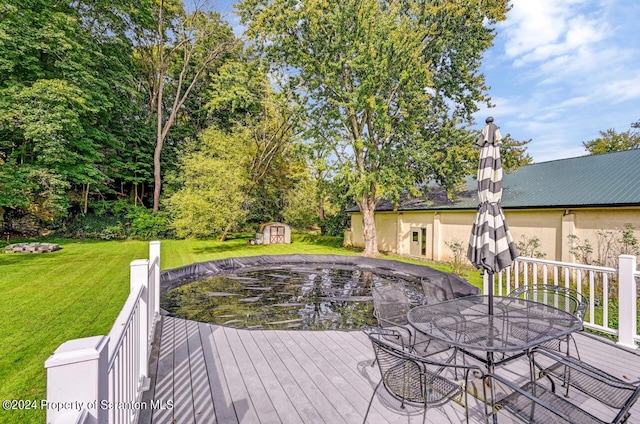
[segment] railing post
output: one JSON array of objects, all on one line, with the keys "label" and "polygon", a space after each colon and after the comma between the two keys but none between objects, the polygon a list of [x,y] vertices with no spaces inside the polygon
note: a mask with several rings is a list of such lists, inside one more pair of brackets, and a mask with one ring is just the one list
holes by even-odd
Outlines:
[{"label": "railing post", "polygon": [[619,255],[619,267],[618,271],[619,275],[618,300],[619,301],[618,324],[618,340],[617,344],[635,350],[637,346],[634,340],[637,330],[637,295],[636,282],[634,274],[636,270],[636,257],[632,255]]},{"label": "railing post", "polygon": [[[154,277],[154,281],[150,281],[149,284],[153,284],[154,287],[153,312],[156,320],[160,313],[160,307],[159,309],[160,301],[160,257],[161,253],[160,246],[160,241],[151,241],[149,247],[149,263],[154,265],[155,269],[153,273]],[[155,260],[157,257],[157,261]]]},{"label": "railing post", "polygon": [[149,293],[148,286],[148,274],[149,260],[135,260],[130,263],[130,290],[134,291],[141,285],[144,287],[139,306],[140,328],[140,334],[144,336],[137,341],[139,344],[139,359],[141,378],[146,379],[148,376],[148,336],[149,332],[148,311],[148,302],[147,298]]},{"label": "railing post", "polygon": [[91,419],[87,422],[98,424],[106,424],[108,420],[107,409],[101,406],[101,401],[108,401],[108,337],[102,336],[98,336],[67,341],[59,346],[53,354],[44,362],[47,370],[47,397],[40,406],[46,409],[46,417],[47,423],[66,422],[75,422],[74,418],[79,417],[85,409]]},{"label": "railing post", "polygon": [[488,274],[485,270],[485,272],[483,272],[483,295],[488,295],[489,293],[489,281]]}]

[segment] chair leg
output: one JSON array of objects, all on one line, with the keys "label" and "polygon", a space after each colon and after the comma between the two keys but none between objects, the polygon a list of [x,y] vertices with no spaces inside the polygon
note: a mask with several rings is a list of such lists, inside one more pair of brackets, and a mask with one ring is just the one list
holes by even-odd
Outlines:
[{"label": "chair leg", "polygon": [[363,424],[365,424],[374,398],[377,390],[382,382],[382,379],[381,379],[374,389],[366,412],[363,420]]}]

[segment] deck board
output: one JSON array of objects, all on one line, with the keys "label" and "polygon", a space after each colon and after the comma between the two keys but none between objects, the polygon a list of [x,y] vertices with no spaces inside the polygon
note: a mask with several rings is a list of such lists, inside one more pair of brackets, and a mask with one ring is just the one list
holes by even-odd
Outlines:
[{"label": "deck board", "polygon": [[212,329],[210,325],[203,323],[198,323],[198,327],[202,346],[202,354],[204,362],[206,366],[207,378],[211,395],[214,414],[212,423],[230,423],[237,424],[238,422],[235,411],[231,405],[232,401],[224,376],[220,359],[213,341]]},{"label": "deck board", "polygon": [[[160,324],[162,327],[162,334],[159,347],[159,358],[157,363],[156,378],[154,381],[155,385],[155,389],[153,399],[165,403],[173,400],[173,381],[176,376],[173,374],[174,335],[173,331],[176,320],[166,319]],[[170,422],[173,417],[173,408],[167,409],[152,409],[152,416],[153,422],[161,423],[162,422]]]},{"label": "deck board", "polygon": [[192,392],[193,392],[194,418],[197,423],[216,423],[212,393],[210,388],[207,369],[200,332],[198,327],[198,323],[194,321],[186,321],[187,339],[187,343],[189,354],[189,362]]},{"label": "deck board", "polygon": [[251,398],[245,385],[240,369],[240,365],[237,363],[233,349],[227,339],[225,328],[221,327],[216,327],[212,330],[215,347],[217,348],[225,378],[226,383],[228,386],[230,395],[232,399],[232,404],[239,422],[246,423],[260,423],[255,407],[251,402]]},{"label": "deck board", "polygon": [[[295,407],[298,416],[303,423],[318,422],[323,422],[323,419],[310,400],[303,391],[294,377],[284,363],[263,332],[251,332],[255,343],[259,345],[265,360],[269,365],[277,381],[282,387],[283,391],[287,394],[289,400]],[[293,416],[292,421],[297,421],[297,417]]]},{"label": "deck board", "polygon": [[[144,411],[140,415],[139,424],[196,423],[240,424],[295,423],[361,423],[379,376],[378,367],[371,367],[373,352],[366,336],[360,331],[322,331],[240,330],[164,316],[160,325],[151,363],[152,389],[145,394],[145,399],[173,401],[173,408]],[[576,334],[576,338],[582,359],[622,378],[633,380],[640,379],[640,354],[583,334]],[[368,423],[399,424],[422,422],[422,409],[414,407],[399,409],[399,403],[380,389],[374,397]],[[457,403],[451,402],[441,407],[428,409],[427,422],[457,423],[464,422],[464,409]],[[501,374],[516,382],[523,381],[528,372],[526,361],[518,360],[498,369]],[[482,401],[470,396],[470,423],[484,423]],[[629,423],[640,423],[640,402],[634,406]],[[586,402],[586,397],[573,390],[571,397],[572,402]],[[606,409],[596,406],[593,412],[604,413]],[[482,385],[476,384],[475,388],[481,393]],[[501,417],[500,422],[510,422]]]}]

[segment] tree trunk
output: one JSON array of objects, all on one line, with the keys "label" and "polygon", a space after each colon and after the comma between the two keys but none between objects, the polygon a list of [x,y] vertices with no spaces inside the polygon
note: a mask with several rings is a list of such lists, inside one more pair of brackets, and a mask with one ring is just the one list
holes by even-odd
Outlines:
[{"label": "tree trunk", "polygon": [[326,218],[326,214],[324,206],[324,202],[323,199],[320,199],[318,206],[318,213],[319,219],[320,221],[324,221]]},{"label": "tree trunk", "polygon": [[377,243],[376,231],[374,214],[375,208],[375,197],[366,193],[363,196],[359,206],[362,213],[363,225],[363,235],[365,247],[363,254],[365,256],[375,256],[379,254]]},{"label": "tree trunk", "polygon": [[158,78],[158,92],[156,100],[157,112],[157,136],[154,154],[154,183],[153,212],[156,213],[159,211],[159,202],[161,190],[161,163],[160,161],[164,138],[163,135],[162,115],[164,66],[163,51],[164,44],[163,39],[163,28],[162,24],[164,1],[161,0],[160,4],[158,24],[158,50],[160,71]]},{"label": "tree trunk", "polygon": [[162,136],[161,122],[160,121],[161,115],[161,111],[158,111],[158,118],[159,122],[158,127],[158,136],[155,149],[154,156],[154,187],[153,208],[153,212],[156,213],[159,211],[159,202],[161,190],[161,165],[160,161],[163,141]]},{"label": "tree trunk", "polygon": [[133,185],[133,192],[132,192],[134,199],[134,206],[137,206],[138,194],[138,185],[139,184],[135,183]]},{"label": "tree trunk", "polygon": [[86,215],[88,211],[88,207],[89,187],[89,183],[87,183],[85,188],[84,184],[83,187],[83,214]]},{"label": "tree trunk", "polygon": [[227,240],[227,236],[231,228],[231,225],[227,225],[222,234],[220,237],[219,241],[223,242]]}]

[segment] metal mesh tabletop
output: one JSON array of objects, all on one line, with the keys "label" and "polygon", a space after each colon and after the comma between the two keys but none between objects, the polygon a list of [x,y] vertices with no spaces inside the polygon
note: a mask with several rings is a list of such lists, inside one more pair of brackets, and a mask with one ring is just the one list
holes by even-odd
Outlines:
[{"label": "metal mesh tabletop", "polygon": [[431,337],[468,350],[476,350],[488,352],[508,352],[523,351],[580,329],[582,324],[580,320],[569,313],[551,306],[529,300],[505,297],[493,297],[493,315],[489,315],[489,296],[469,296],[439,303],[421,306],[411,309],[407,315],[409,323],[419,331]]}]

